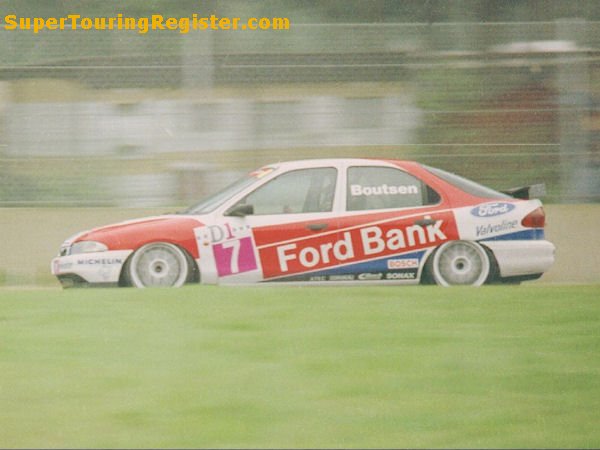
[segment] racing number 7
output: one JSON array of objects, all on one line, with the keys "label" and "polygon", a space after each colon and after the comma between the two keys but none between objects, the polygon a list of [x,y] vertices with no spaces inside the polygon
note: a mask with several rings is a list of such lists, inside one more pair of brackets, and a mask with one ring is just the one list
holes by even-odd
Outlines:
[{"label": "racing number 7", "polygon": [[257,264],[251,237],[245,237],[240,239],[235,239],[216,244],[213,247],[218,276],[220,277],[237,274],[257,269]]},{"label": "racing number 7", "polygon": [[230,240],[232,241],[227,241],[222,244],[223,249],[227,249],[231,248],[232,249],[231,253],[229,269],[229,274],[234,274],[239,273],[239,258],[240,254],[241,240]]}]

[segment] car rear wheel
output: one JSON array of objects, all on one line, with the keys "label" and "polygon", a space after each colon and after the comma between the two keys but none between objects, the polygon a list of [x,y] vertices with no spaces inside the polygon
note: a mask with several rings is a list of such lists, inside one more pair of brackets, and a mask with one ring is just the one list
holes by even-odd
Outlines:
[{"label": "car rear wheel", "polygon": [[190,264],[183,250],[173,244],[165,243],[152,243],[139,248],[133,255],[128,264],[127,270],[128,277],[132,285],[139,288],[148,287],[179,287],[183,285],[188,278],[190,271]]},{"label": "car rear wheel", "polygon": [[486,281],[490,273],[491,264],[487,253],[483,247],[477,243],[468,241],[452,241],[446,243],[439,247],[433,256],[432,265],[432,272],[434,281],[441,286],[464,285],[480,286]]}]

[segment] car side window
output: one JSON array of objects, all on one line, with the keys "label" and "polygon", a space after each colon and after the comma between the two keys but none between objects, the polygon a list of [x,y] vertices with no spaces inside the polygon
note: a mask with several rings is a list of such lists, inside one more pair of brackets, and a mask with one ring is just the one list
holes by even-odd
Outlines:
[{"label": "car side window", "polygon": [[402,170],[386,167],[349,167],[347,177],[347,211],[353,211],[398,208],[415,207],[439,203],[440,195],[420,180]]},{"label": "car side window", "polygon": [[311,168],[291,171],[277,177],[258,188],[243,199],[237,204],[248,204],[253,206],[255,215],[327,212],[332,211],[336,184],[337,172],[336,168]]}]

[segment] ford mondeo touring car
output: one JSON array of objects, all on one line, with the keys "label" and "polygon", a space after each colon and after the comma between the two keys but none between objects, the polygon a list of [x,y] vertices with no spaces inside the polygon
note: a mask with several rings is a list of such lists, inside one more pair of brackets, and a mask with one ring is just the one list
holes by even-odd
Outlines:
[{"label": "ford mondeo touring car", "polygon": [[528,187],[501,193],[449,172],[408,161],[357,159],[324,159],[276,163],[260,168],[218,193],[179,213],[145,218],[97,228],[80,233],[66,240],[50,267],[64,287],[82,285],[110,285],[144,287],[161,286],[179,287],[186,283],[227,284],[263,283],[358,284],[380,283],[401,284],[435,283],[441,285],[481,285],[485,283],[516,282],[538,278],[553,264],[555,248],[544,236],[545,214],[540,200],[529,198],[535,189]]}]

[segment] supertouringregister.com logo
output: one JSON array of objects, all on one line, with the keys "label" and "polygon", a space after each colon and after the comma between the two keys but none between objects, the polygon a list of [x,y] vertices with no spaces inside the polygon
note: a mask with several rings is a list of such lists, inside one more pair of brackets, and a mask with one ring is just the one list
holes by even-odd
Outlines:
[{"label": "supertouringregister.com logo", "polygon": [[62,30],[131,30],[143,35],[149,31],[168,30],[175,31],[184,34],[194,31],[221,30],[289,30],[290,26],[289,18],[276,17],[272,18],[263,17],[259,18],[253,17],[245,19],[238,17],[219,17],[215,15],[203,16],[196,14],[185,17],[170,17],[157,14],[141,17],[129,17],[119,13],[111,17],[88,17],[77,14],[70,14],[59,17],[21,17],[10,13],[0,18],[0,27],[10,31],[29,31],[35,33],[45,30],[51,31]]}]

